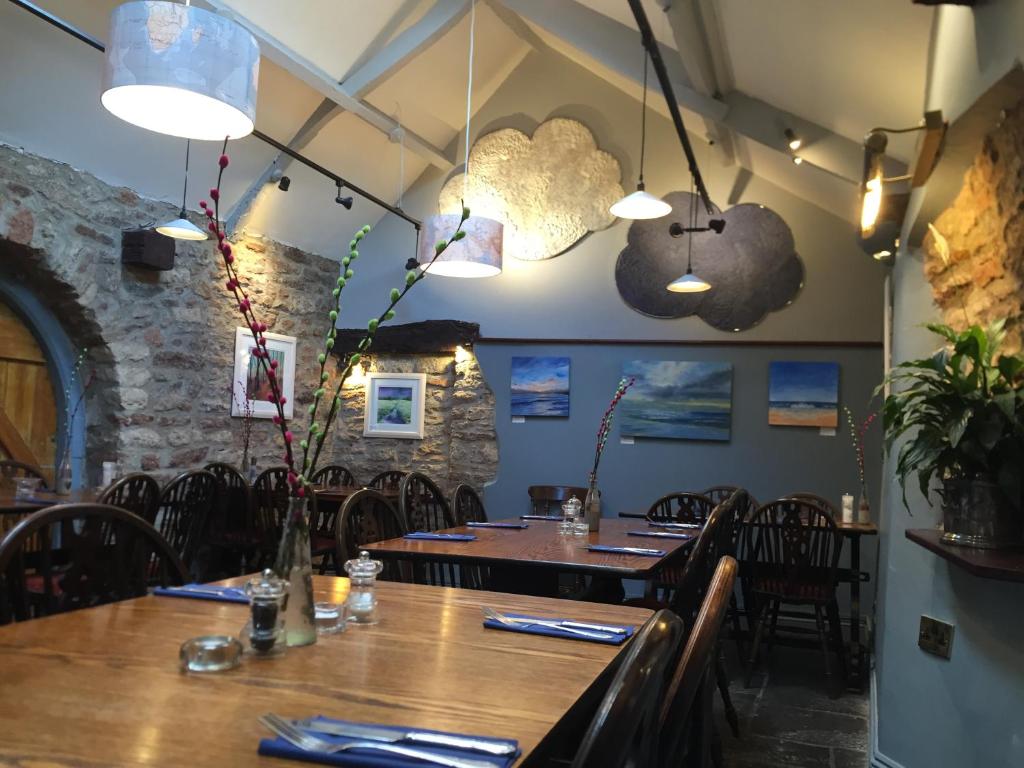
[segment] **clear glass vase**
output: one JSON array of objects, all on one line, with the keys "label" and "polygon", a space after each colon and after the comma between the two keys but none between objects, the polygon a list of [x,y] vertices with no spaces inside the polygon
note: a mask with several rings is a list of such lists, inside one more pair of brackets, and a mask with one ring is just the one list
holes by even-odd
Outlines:
[{"label": "clear glass vase", "polygon": [[288,584],[283,613],[285,632],[288,646],[302,646],[316,643],[315,613],[312,580],[311,546],[308,515],[304,498],[291,497],[274,569],[279,578],[284,579]]},{"label": "clear glass vase", "polygon": [[584,505],[584,513],[590,531],[595,532],[599,531],[601,518],[601,492],[596,488],[596,484],[593,483],[589,486]]},{"label": "clear glass vase", "polygon": [[65,451],[59,464],[55,472],[54,489],[56,494],[64,496],[69,495],[71,491],[73,483],[72,469],[70,460],[69,451]]}]

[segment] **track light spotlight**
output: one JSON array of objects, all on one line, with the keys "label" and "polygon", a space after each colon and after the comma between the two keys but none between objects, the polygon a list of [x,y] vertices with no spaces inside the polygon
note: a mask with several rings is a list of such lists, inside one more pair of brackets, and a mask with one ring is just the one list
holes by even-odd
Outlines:
[{"label": "track light spotlight", "polygon": [[289,190],[291,181],[288,176],[282,176],[278,183],[278,187],[280,191],[286,192]]},{"label": "track light spotlight", "polygon": [[335,198],[335,202],[343,206],[347,210],[351,210],[353,203],[353,199],[351,196],[343,197],[341,193],[344,185],[339,180],[337,183],[337,194]]},{"label": "track light spotlight", "polygon": [[802,157],[798,155],[794,155],[792,158],[792,162],[796,165],[800,165],[804,162]]},{"label": "track light spotlight", "polygon": [[797,135],[792,129],[788,128],[784,132],[788,145],[791,150],[796,151],[800,149],[802,145],[802,138]]}]

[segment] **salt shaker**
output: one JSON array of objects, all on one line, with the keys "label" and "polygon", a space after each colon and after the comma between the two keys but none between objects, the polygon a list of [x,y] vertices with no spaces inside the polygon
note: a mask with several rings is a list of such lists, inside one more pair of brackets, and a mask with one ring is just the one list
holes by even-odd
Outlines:
[{"label": "salt shaker", "polygon": [[249,597],[251,617],[244,627],[240,635],[240,639],[246,651],[262,656],[271,656],[283,653],[287,647],[285,636],[284,603],[287,598],[288,582],[277,577],[271,569],[266,569],[260,574],[252,578],[245,586],[244,590]]},{"label": "salt shaker", "polygon": [[573,528],[580,516],[582,511],[582,503],[575,496],[571,496],[569,500],[562,505],[563,517],[563,522],[559,525],[560,532],[569,534],[573,533]]},{"label": "salt shaker", "polygon": [[377,602],[375,592],[375,584],[376,578],[383,568],[381,561],[371,560],[368,551],[361,551],[358,558],[349,560],[344,563],[344,569],[349,574],[350,582],[350,590],[347,602],[350,619],[353,623],[362,624],[375,624],[377,620]]}]

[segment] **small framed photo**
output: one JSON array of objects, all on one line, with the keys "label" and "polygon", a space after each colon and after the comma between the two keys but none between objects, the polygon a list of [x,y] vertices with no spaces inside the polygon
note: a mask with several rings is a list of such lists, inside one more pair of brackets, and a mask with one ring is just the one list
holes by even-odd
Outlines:
[{"label": "small framed photo", "polygon": [[366,374],[365,395],[364,436],[420,439],[424,438],[424,420],[426,373],[386,373],[374,372]]},{"label": "small framed photo", "polygon": [[[253,418],[272,418],[277,412],[276,406],[267,399],[271,392],[271,387],[259,359],[250,354],[255,345],[251,330],[244,327],[236,327],[233,393],[231,414],[238,417],[245,416],[248,408]],[[284,408],[285,418],[291,418],[293,413],[296,355],[296,337],[270,333],[265,333],[270,360],[277,360],[276,374],[286,401]]]}]

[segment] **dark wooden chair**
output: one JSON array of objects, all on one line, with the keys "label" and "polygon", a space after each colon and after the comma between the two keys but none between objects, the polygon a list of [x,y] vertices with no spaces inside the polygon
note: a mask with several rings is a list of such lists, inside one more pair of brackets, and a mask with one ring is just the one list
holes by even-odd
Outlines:
[{"label": "dark wooden chair", "polygon": [[[364,489],[352,494],[345,500],[337,517],[335,534],[336,560],[340,572],[345,561],[358,557],[360,549],[366,544],[399,537],[407,531],[398,511],[386,497],[376,490]],[[411,581],[411,572],[407,565],[391,558],[384,558],[380,578],[391,581]]]},{"label": "dark wooden chair", "polygon": [[[417,472],[410,472],[402,479],[399,490],[398,508],[408,531],[434,531],[454,527],[456,523],[450,505],[438,486],[424,474]],[[458,586],[462,584],[460,569],[451,561],[423,561],[415,563],[415,578],[417,582],[441,586]]]},{"label": "dark wooden chair", "polygon": [[709,764],[713,747],[712,688],[713,665],[718,657],[719,633],[726,615],[738,569],[734,558],[726,556],[718,560],[696,617],[691,626],[682,654],[670,680],[660,709],[658,759],[650,764],[665,768],[677,768],[681,766],[705,766]]},{"label": "dark wooden chair", "polygon": [[655,765],[659,736],[658,732],[666,683],[671,669],[679,654],[683,627],[681,620],[669,611],[663,609],[649,619],[630,642],[606,693],[584,735],[571,764],[573,768],[637,768]]},{"label": "dark wooden chair", "polygon": [[822,650],[827,681],[832,683],[832,669],[825,623],[826,615],[830,624],[832,644],[845,675],[845,659],[836,595],[838,563],[842,546],[842,537],[831,514],[812,500],[804,498],[787,498],[764,504],[745,527],[743,579],[749,582],[745,591],[752,598],[755,626],[747,673],[747,685],[756,663],[766,623],[768,627],[770,651],[776,632],[781,605],[809,606],[813,611],[818,639]]},{"label": "dark wooden chair", "polygon": [[537,485],[528,487],[532,513],[546,515],[552,514],[561,515],[561,506],[574,496],[583,504],[585,502],[588,489],[584,487],[562,486]]},{"label": "dark wooden chair", "polygon": [[367,487],[378,490],[385,491],[398,492],[402,480],[407,473],[396,470],[388,470],[380,473],[373,477]]},{"label": "dark wooden chair", "polygon": [[171,586],[184,584],[188,578],[185,566],[168,542],[147,522],[133,513],[112,506],[93,504],[69,504],[42,509],[18,524],[0,544],[0,624],[29,619],[145,595],[151,584]]},{"label": "dark wooden chair", "polygon": [[466,484],[461,484],[456,487],[451,504],[456,524],[463,525],[468,522],[488,522],[487,513],[481,498],[472,487]]},{"label": "dark wooden chair", "polygon": [[198,581],[205,580],[209,554],[206,538],[208,520],[218,502],[219,480],[211,473],[204,470],[192,470],[182,473],[168,483],[161,492],[155,527],[178,554],[188,570],[191,577]]},{"label": "dark wooden chair", "polygon": [[142,473],[131,473],[113,483],[102,492],[97,500],[98,504],[115,506],[133,513],[151,525],[155,522],[160,500],[161,490],[158,482],[148,474]]},{"label": "dark wooden chair", "polygon": [[661,497],[650,506],[647,513],[647,519],[654,522],[674,522],[698,524],[704,524],[717,504],[709,498],[701,494],[688,492],[674,492]]},{"label": "dark wooden chair", "polygon": [[321,468],[314,473],[309,481],[314,485],[321,485],[329,488],[346,487],[354,487],[358,485],[354,476],[350,470],[341,465],[328,465]]},{"label": "dark wooden chair", "polygon": [[208,530],[209,540],[213,550],[213,568],[215,576],[223,578],[239,575],[255,568],[255,561],[261,540],[255,525],[252,490],[246,478],[239,469],[232,465],[220,462],[211,462],[203,468],[215,475],[220,483],[217,508],[209,523]]},{"label": "dark wooden chair", "polygon": [[252,488],[254,529],[259,542],[258,553],[255,564],[257,570],[272,567],[276,559],[278,546],[289,507],[291,489],[287,479],[288,471],[285,466],[268,468],[259,474]]},{"label": "dark wooden chair", "polygon": [[40,468],[34,465],[10,459],[0,460],[0,485],[13,485],[13,481],[18,478],[38,478],[44,488],[48,487],[46,479]]},{"label": "dark wooden chair", "polygon": [[810,501],[826,511],[835,518],[839,516],[839,512],[829,500],[819,495],[807,492],[795,492],[782,498],[796,499],[806,501]]}]

